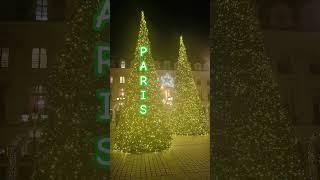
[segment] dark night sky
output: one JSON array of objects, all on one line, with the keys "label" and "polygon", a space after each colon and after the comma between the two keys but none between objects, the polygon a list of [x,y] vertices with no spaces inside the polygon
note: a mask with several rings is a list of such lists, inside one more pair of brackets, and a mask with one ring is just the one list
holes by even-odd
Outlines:
[{"label": "dark night sky", "polygon": [[[203,60],[209,56],[208,40],[209,34],[210,4],[209,0],[194,1],[188,0],[116,0],[111,2],[111,40],[112,56],[119,57],[131,58],[136,44],[140,17],[140,11],[144,10],[149,32],[149,37],[151,42],[153,57],[163,59],[176,60],[178,52],[178,38],[181,33],[184,37],[187,49],[188,56],[201,58]],[[190,60],[195,60],[195,58],[191,58]]]}]

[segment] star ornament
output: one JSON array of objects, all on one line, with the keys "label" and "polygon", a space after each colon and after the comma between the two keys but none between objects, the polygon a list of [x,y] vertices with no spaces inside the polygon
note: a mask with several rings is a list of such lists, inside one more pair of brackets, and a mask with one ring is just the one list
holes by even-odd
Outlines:
[{"label": "star ornament", "polygon": [[161,76],[161,85],[165,87],[169,87],[173,88],[174,86],[174,80],[172,76],[169,74],[167,73],[163,76]]}]

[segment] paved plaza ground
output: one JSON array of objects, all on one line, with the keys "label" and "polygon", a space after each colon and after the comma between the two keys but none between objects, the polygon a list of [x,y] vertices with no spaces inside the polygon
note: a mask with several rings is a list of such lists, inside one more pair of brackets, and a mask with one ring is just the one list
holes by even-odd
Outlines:
[{"label": "paved plaza ground", "polygon": [[127,179],[134,180],[190,180],[209,180],[210,168],[209,136],[192,136],[188,137],[178,136],[174,138],[172,146],[169,150],[158,153],[128,154],[117,152],[112,152],[111,159],[112,164],[111,169],[111,176],[113,180]]}]

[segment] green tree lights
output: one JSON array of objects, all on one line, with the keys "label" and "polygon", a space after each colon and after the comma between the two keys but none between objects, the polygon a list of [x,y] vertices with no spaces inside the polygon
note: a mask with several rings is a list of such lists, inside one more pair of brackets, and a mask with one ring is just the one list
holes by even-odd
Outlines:
[{"label": "green tree lights", "polygon": [[174,114],[172,119],[171,126],[175,134],[180,135],[202,135],[208,132],[207,118],[204,113],[202,106],[195,83],[194,82],[190,63],[188,61],[185,47],[182,36],[180,38],[180,44],[178,61],[176,75],[176,87],[174,105]]},{"label": "green tree lights", "polygon": [[112,147],[113,149],[127,152],[149,152],[160,151],[166,149],[170,146],[172,140],[170,131],[167,125],[166,120],[163,115],[163,104],[161,101],[160,88],[154,63],[152,57],[149,39],[148,38],[148,31],[143,12],[141,14],[140,29],[132,67],[130,70],[128,80],[125,86],[126,93],[124,103],[119,116],[119,120],[118,124],[112,123],[111,139]]},{"label": "green tree lights", "polygon": [[255,1],[249,0],[237,0],[233,1],[221,0],[215,0],[214,8],[214,15],[213,50],[211,58],[212,75],[214,88],[212,91],[212,106],[213,110],[212,114],[213,134],[211,139],[214,145],[212,151],[212,161],[211,165],[213,169],[212,178],[219,179],[296,179],[304,177],[303,162],[299,161],[291,123],[287,116],[286,110],[281,107],[278,87],[274,79],[270,60],[267,57],[265,52],[262,33],[259,29],[259,25],[257,21],[255,9]]}]

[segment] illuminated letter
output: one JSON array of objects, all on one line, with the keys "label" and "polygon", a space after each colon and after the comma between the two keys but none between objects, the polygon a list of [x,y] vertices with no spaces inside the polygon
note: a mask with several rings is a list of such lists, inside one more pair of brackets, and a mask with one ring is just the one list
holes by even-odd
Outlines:
[{"label": "illuminated letter", "polygon": [[145,115],[147,112],[147,106],[145,105],[141,105],[140,108],[139,112],[141,113],[139,114]]},{"label": "illuminated letter", "polygon": [[146,96],[145,98],[146,94],[146,90],[141,90],[140,93],[141,91],[141,96],[140,100],[146,100]]},{"label": "illuminated letter", "polygon": [[98,31],[101,32],[104,28],[107,23],[107,22],[110,18],[110,0],[100,0],[99,7],[99,9],[97,13],[94,17],[93,24],[94,22],[93,27],[94,31]]},{"label": "illuminated letter", "polygon": [[139,71],[143,71],[141,70],[147,71],[147,67],[145,61],[142,61],[142,62],[139,68]]},{"label": "illuminated letter", "polygon": [[143,54],[144,54],[149,50],[145,47],[143,46],[141,47],[140,48],[140,55],[142,58]]},{"label": "illuminated letter", "polygon": [[147,86],[148,85],[147,80],[149,79],[145,76],[140,76],[140,85],[143,86]]},{"label": "illuminated letter", "polygon": [[96,141],[96,147],[95,160],[98,167],[102,167],[105,168],[109,166],[110,166],[110,143],[109,145],[110,139],[106,137],[98,137]]},{"label": "illuminated letter", "polygon": [[105,44],[106,43],[99,42],[96,47],[95,50],[95,58],[94,56],[95,63],[94,61],[95,71],[96,75],[101,78],[105,76],[107,71],[108,71],[110,64],[110,49],[109,45]]},{"label": "illuminated letter", "polygon": [[109,112],[110,104],[110,100],[109,102],[110,96],[110,91],[106,89],[99,89],[96,91],[96,95],[97,97],[100,101],[100,103],[102,103],[100,110],[101,111],[97,114],[96,119],[97,122],[102,122],[104,123],[110,120],[110,110]]}]

